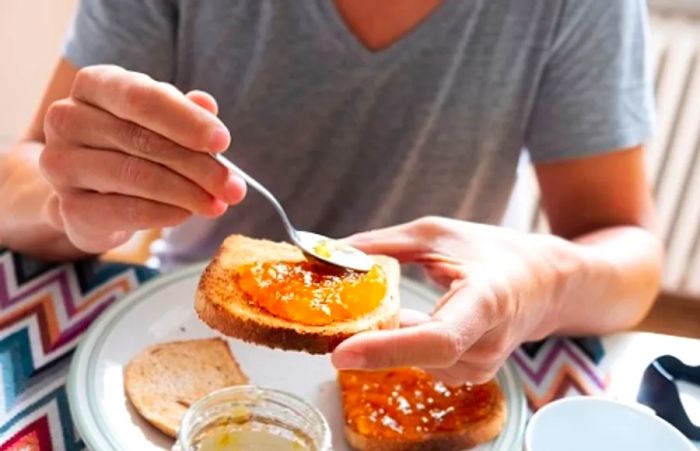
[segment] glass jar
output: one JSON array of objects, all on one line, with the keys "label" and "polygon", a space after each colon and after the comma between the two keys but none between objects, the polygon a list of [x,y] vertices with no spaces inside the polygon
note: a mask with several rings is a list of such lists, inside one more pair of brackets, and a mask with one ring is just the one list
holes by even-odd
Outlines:
[{"label": "glass jar", "polygon": [[185,414],[182,420],[178,434],[178,440],[172,451],[225,451],[243,449],[252,451],[258,450],[331,451],[331,433],[327,422],[319,410],[297,396],[281,391],[249,385],[241,385],[218,390],[194,403]]}]

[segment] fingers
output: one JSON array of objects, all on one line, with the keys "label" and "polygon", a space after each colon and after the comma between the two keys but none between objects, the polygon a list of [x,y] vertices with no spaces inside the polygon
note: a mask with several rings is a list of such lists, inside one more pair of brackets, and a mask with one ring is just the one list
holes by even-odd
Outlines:
[{"label": "fingers", "polygon": [[[228,177],[227,188],[229,193],[229,202],[233,204],[238,203],[245,197],[246,191],[246,186],[244,181],[236,175],[227,171]],[[187,98],[199,106],[214,114],[218,114],[218,104],[213,96],[206,92],[198,90],[193,90],[186,94]]]},{"label": "fingers", "polygon": [[374,331],[358,334],[342,342],[334,351],[332,357],[333,364],[339,368],[376,369],[406,366],[437,367],[450,366],[456,362],[462,351],[462,340],[446,324],[434,321],[416,326],[387,331]]},{"label": "fingers", "polygon": [[230,143],[230,135],[227,128],[215,115],[196,104],[170,85],[158,82],[143,74],[132,72],[113,66],[91,66],[79,71],[74,81],[71,97],[105,110],[122,119],[135,123],[187,148],[205,152],[218,152],[226,149]]},{"label": "fingers", "polygon": [[229,204],[239,203],[245,194],[245,185],[241,179],[232,175],[207,153],[224,151],[230,143],[230,133],[216,115],[218,108],[214,99],[202,91],[193,91],[186,96],[172,85],[155,81],[146,75],[132,72],[113,66],[93,66],[80,70],[74,80],[70,98],[53,103],[47,112],[44,122],[46,141],[39,165],[56,191],[46,205],[46,214],[53,226],[66,231],[73,244],[88,252],[102,252],[126,240],[134,230],[177,225],[193,213],[214,216],[222,214]]},{"label": "fingers", "polygon": [[[83,230],[120,230],[133,231],[153,227],[168,227],[180,223],[189,217],[190,213],[184,209],[140,198],[116,194],[101,194],[84,191],[77,190],[60,194],[60,208],[64,224],[70,223],[71,227]],[[75,213],[89,211],[89,215]]]},{"label": "fingers", "polygon": [[423,268],[431,279],[437,284],[447,289],[456,281],[466,280],[469,275],[465,264],[449,261],[428,261],[423,263]]},{"label": "fingers", "polygon": [[332,358],[333,363],[339,368],[375,369],[402,366],[417,366],[427,368],[445,368],[453,366],[474,343],[490,330],[492,318],[487,307],[475,297],[476,293],[466,288],[456,289],[446,295],[447,299],[439,310],[434,313],[431,322],[421,322],[417,325],[394,330],[375,331],[358,334],[341,343],[334,352]]},{"label": "fingers", "polygon": [[425,263],[429,262],[450,261],[449,253],[441,251],[436,245],[441,237],[450,234],[450,225],[449,220],[437,217],[425,217],[414,221],[394,226],[360,233],[344,239],[350,244],[368,253],[389,255],[403,262],[418,262]]},{"label": "fingers", "polygon": [[420,324],[426,323],[431,321],[432,319],[429,315],[419,311],[410,309],[402,309],[400,312],[400,323],[401,327],[407,327],[416,326]]},{"label": "fingers", "polygon": [[57,191],[80,189],[104,193],[115,193],[132,196],[167,204],[210,217],[214,217],[223,213],[227,207],[225,203],[212,197],[204,190],[184,177],[152,162],[115,151],[78,148],[64,151],[56,150],[42,156],[42,167],[46,169],[46,176]]},{"label": "fingers", "polygon": [[198,90],[194,90],[187,93],[186,96],[189,100],[213,114],[216,115],[218,114],[218,105],[214,97],[210,94],[206,92]]},{"label": "fingers", "polygon": [[[411,330],[411,336],[406,340],[407,334],[388,342],[386,337],[379,337],[383,332],[369,333],[361,339],[365,342],[357,349],[350,339],[340,344],[332,356],[332,362],[338,369],[373,369],[415,366],[423,368],[432,375],[448,385],[457,385],[465,383],[481,384],[491,380],[506,360],[510,352],[503,352],[488,339],[483,344],[481,339],[465,350],[459,345],[445,337],[442,332],[428,331],[424,322],[421,326],[402,329],[406,331]],[[426,348],[416,347],[417,343],[424,344]]]},{"label": "fingers", "polygon": [[[120,119],[105,111],[86,104],[69,99],[54,103],[47,114],[45,130],[48,139],[52,142],[64,143],[58,148],[49,145],[44,152],[46,159],[56,158],[56,170],[71,170],[72,166],[66,160],[68,150],[62,147],[86,146],[96,149],[113,149],[163,165],[207,191],[208,193],[229,204],[237,204],[245,195],[245,184],[207,154],[192,151],[132,122]],[[83,165],[78,164],[76,168],[82,169]]]},{"label": "fingers", "polygon": [[402,262],[414,262],[420,259],[430,251],[429,244],[416,235],[411,227],[406,224],[360,233],[344,239],[349,244],[369,254],[380,254],[392,256]]},{"label": "fingers", "polygon": [[168,227],[180,223],[189,217],[190,213],[183,209],[152,201],[135,197],[113,194],[105,195],[82,191],[77,191],[61,196],[61,210],[64,214],[79,211],[90,211],[91,215],[71,215],[72,217],[83,218],[80,222],[72,221],[73,225],[85,226],[97,229],[124,230],[134,231],[151,227]]},{"label": "fingers", "polygon": [[434,376],[449,385],[465,383],[481,384],[491,380],[509,357],[516,344],[511,342],[508,338],[508,328],[502,325],[491,330],[478,339],[460,358],[454,365],[443,368],[427,368],[426,370]]},{"label": "fingers", "polygon": [[94,253],[101,253],[125,242],[134,231],[151,227],[169,227],[180,223],[189,217],[190,213],[183,209],[139,198],[114,194],[101,194],[77,190],[71,190],[58,195],[58,207],[61,217],[62,228],[74,244],[85,252]]},{"label": "fingers", "polygon": [[454,386],[466,383],[473,384],[483,384],[493,379],[503,363],[493,366],[488,366],[472,362],[459,361],[454,365],[448,368],[430,369],[426,369],[427,372],[437,379],[449,386]]},{"label": "fingers", "polygon": [[431,314],[434,319],[450,324],[462,335],[469,336],[477,333],[481,336],[496,326],[499,319],[492,294],[487,284],[481,287],[482,281],[460,280],[454,282],[442,298],[437,301],[435,311]]}]

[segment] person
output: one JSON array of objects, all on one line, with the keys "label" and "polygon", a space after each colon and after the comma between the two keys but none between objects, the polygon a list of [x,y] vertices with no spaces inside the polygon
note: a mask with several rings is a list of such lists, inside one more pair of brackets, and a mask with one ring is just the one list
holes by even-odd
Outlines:
[{"label": "person", "polygon": [[[402,329],[356,335],[339,346],[331,358],[338,368],[373,368],[408,365],[425,367],[450,383],[490,379],[517,345],[553,334],[601,334],[632,326],[648,312],[658,290],[662,248],[653,232],[654,212],[644,171],[643,145],[651,130],[651,84],[645,66],[646,13],[644,0],[535,0],[529,1],[353,0],[276,2],[253,0],[174,1],[82,0],[61,58],[26,136],[3,154],[0,169],[0,237],[4,246],[48,259],[64,260],[109,251],[143,228],[169,228],[157,256],[168,267],[210,257],[225,235],[235,232],[280,239],[283,230],[269,205],[251,195],[244,203],[244,183],[224,170],[208,153],[224,152],[275,192],[298,227],[339,238],[369,229],[348,239],[361,249],[419,263],[447,290],[430,315],[404,311]],[[552,235],[530,234],[498,227],[512,189],[518,157],[525,147],[534,163]]]}]

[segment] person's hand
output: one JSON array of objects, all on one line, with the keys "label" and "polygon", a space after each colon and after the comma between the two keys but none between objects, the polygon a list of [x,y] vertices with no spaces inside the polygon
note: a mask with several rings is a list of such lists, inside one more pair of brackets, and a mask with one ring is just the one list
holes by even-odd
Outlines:
[{"label": "person's hand", "polygon": [[513,350],[523,341],[541,339],[553,331],[557,313],[554,302],[560,281],[566,280],[565,273],[575,267],[563,251],[570,243],[552,236],[526,234],[502,228],[449,219],[428,217],[405,224],[359,234],[347,239],[349,243],[369,253],[394,256],[402,262],[414,262],[422,264],[432,278],[447,289],[430,316],[414,311],[402,311],[402,327],[395,330],[360,333],[341,343],[331,356],[335,366],[342,369],[371,369],[410,366],[421,366],[447,383],[482,383],[492,378]]},{"label": "person's hand", "polygon": [[245,194],[244,181],[232,175],[206,153],[224,151],[230,144],[230,133],[217,116],[216,102],[210,95],[196,90],[185,95],[171,85],[156,81],[143,74],[127,71],[115,66],[92,66],[79,71],[74,80],[70,96],[54,103],[48,109],[44,123],[45,145],[40,158],[40,167],[55,192],[46,205],[47,218],[54,227],[66,233],[74,245],[85,252],[100,253],[122,244],[137,230],[170,226],[181,223],[194,213],[214,218],[224,213],[228,205],[238,203]]}]

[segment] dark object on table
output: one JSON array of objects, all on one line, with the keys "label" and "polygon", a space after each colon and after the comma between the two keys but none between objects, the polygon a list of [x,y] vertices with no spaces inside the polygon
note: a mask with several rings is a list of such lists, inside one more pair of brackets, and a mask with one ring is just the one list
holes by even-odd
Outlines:
[{"label": "dark object on table", "polygon": [[692,440],[700,440],[700,427],[691,422],[681,402],[676,381],[683,381],[700,385],[700,366],[689,366],[673,356],[665,355],[654,360],[647,368],[644,373],[638,394],[637,401],[652,408],[658,416],[664,419],[674,426],[687,437]]}]

